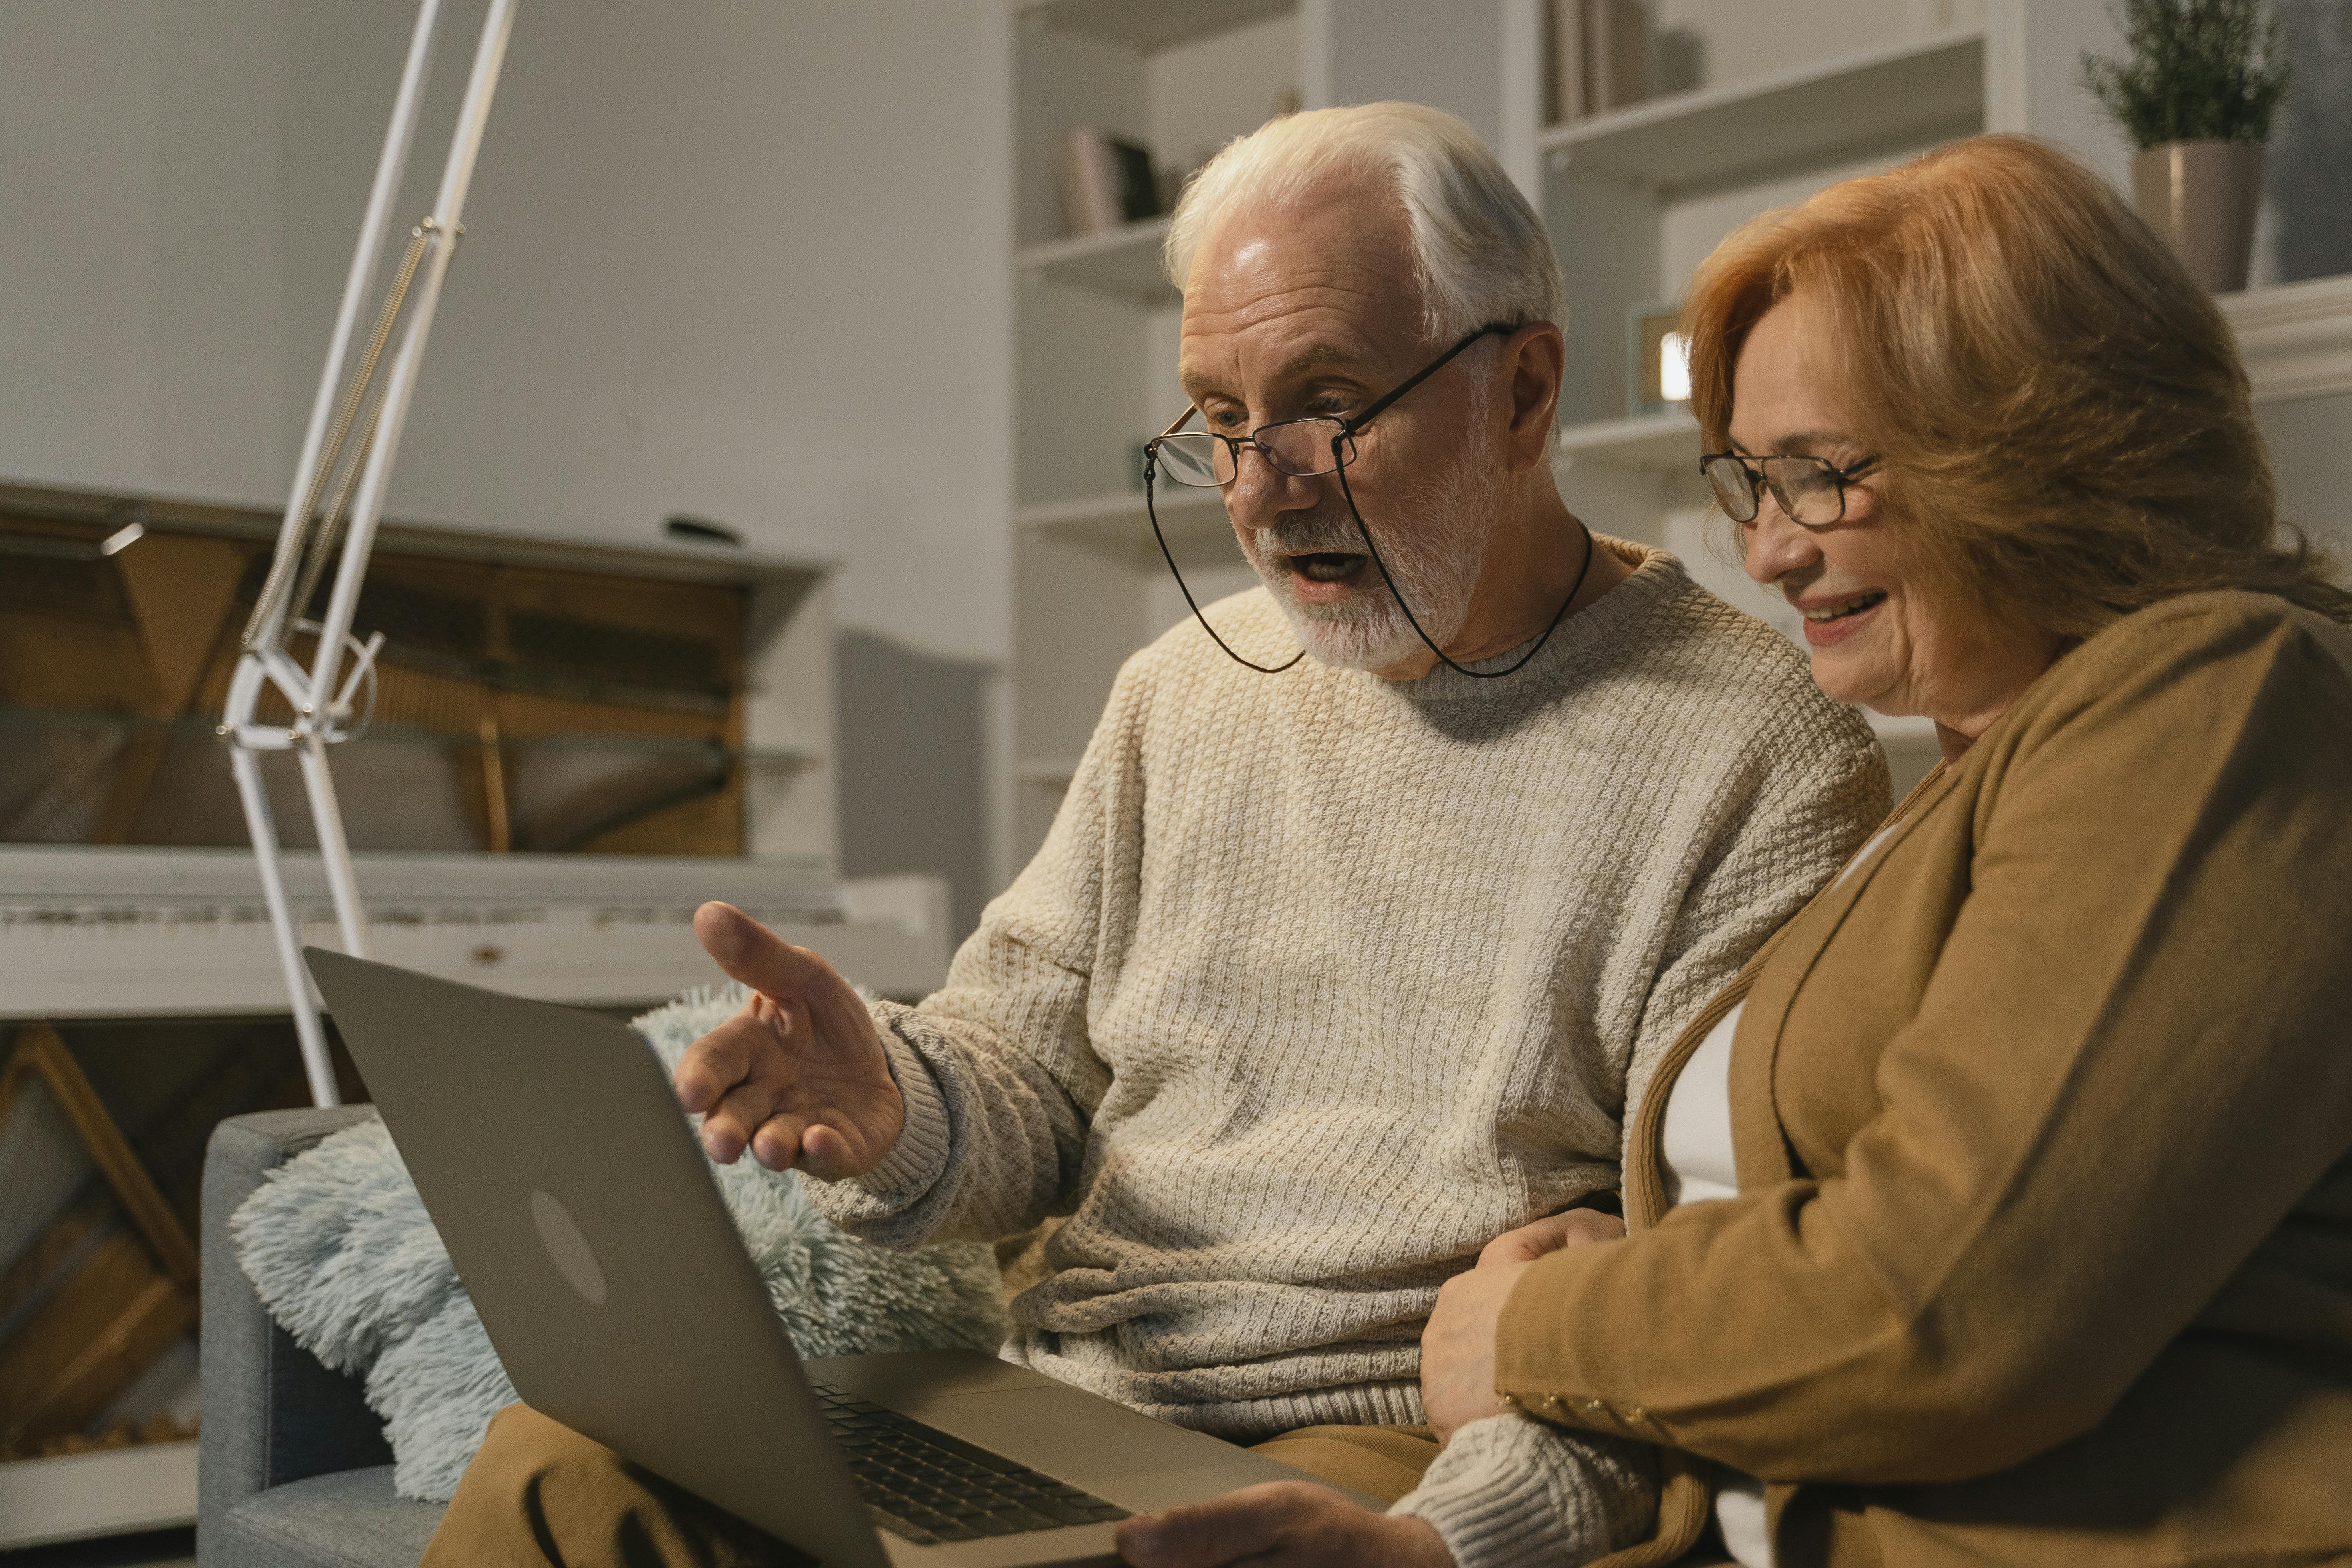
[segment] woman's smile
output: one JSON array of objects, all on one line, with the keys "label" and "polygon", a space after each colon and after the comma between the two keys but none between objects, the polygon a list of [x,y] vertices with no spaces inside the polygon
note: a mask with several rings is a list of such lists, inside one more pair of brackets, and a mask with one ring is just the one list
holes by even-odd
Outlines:
[{"label": "woman's smile", "polygon": [[1803,614],[1805,638],[1814,647],[1832,647],[1859,633],[1877,617],[1874,614],[1888,598],[1882,590],[1866,590],[1832,599],[1818,595],[1790,602]]}]

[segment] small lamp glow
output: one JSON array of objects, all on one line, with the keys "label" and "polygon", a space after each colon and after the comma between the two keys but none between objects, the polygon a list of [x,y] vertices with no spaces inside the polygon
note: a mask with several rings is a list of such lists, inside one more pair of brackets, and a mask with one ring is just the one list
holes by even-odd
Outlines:
[{"label": "small lamp glow", "polygon": [[1661,338],[1659,374],[1660,386],[1664,401],[1670,404],[1689,402],[1692,395],[1689,366],[1689,346],[1685,335],[1679,332],[1667,332]]},{"label": "small lamp glow", "polygon": [[110,557],[142,538],[146,531],[142,522],[134,520],[103,540],[99,547],[102,555]]}]

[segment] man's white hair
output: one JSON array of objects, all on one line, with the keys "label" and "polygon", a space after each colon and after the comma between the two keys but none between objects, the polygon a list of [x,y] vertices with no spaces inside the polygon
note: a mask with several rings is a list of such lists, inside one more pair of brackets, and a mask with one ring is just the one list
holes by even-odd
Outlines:
[{"label": "man's white hair", "polygon": [[1190,181],[1177,203],[1161,259],[1170,280],[1182,289],[1198,246],[1217,218],[1255,201],[1292,202],[1334,175],[1367,178],[1393,195],[1407,220],[1411,254],[1423,302],[1425,334],[1432,342],[1450,342],[1492,321],[1516,326],[1540,320],[1567,327],[1564,293],[1556,253],[1539,217],[1477,134],[1459,117],[1423,104],[1388,101],[1295,112],[1229,142]]}]

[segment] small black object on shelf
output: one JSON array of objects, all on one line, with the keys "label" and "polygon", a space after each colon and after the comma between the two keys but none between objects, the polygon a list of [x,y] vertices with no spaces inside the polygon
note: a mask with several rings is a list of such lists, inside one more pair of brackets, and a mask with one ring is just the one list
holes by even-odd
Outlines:
[{"label": "small black object on shelf", "polygon": [[740,531],[720,523],[683,514],[673,514],[665,521],[664,529],[666,535],[674,540],[693,543],[714,544],[742,548],[744,542]]}]

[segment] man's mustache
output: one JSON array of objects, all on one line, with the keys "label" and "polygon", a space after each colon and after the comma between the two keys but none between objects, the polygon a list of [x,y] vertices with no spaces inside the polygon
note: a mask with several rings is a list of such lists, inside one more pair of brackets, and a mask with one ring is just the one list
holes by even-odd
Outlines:
[{"label": "man's mustache", "polygon": [[1324,553],[1364,553],[1363,539],[1351,520],[1328,516],[1283,516],[1271,524],[1253,530],[1259,553],[1288,555]]}]

